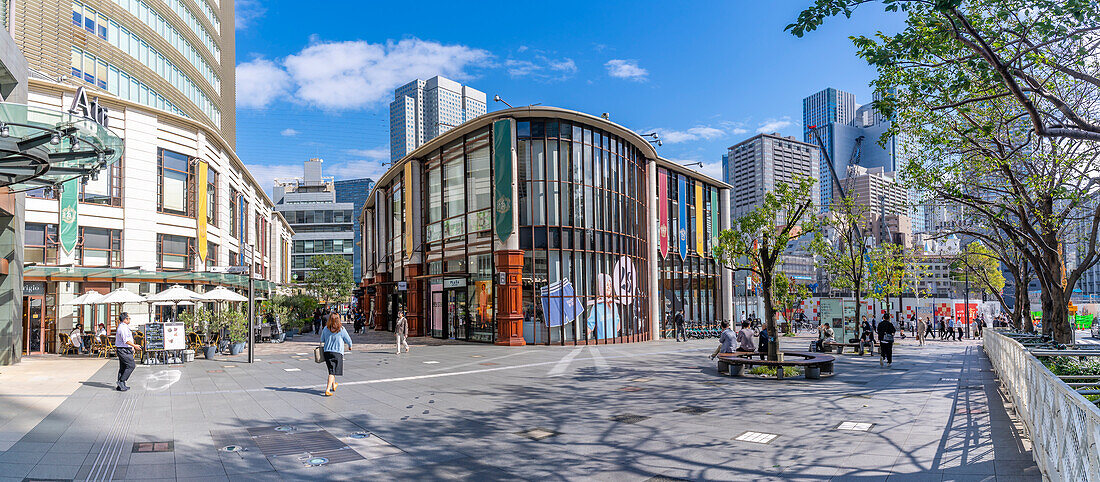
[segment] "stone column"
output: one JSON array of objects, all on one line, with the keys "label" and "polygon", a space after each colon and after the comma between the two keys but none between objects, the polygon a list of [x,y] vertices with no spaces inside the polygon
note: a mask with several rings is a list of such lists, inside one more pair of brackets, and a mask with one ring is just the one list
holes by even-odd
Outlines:
[{"label": "stone column", "polygon": [[409,263],[404,266],[404,272],[407,286],[405,303],[406,309],[406,314],[409,330],[409,336],[424,336],[428,334],[427,328],[423,323],[427,318],[422,314],[423,296],[423,291],[421,287],[425,282],[416,278],[422,274],[422,263]]},{"label": "stone column", "polygon": [[658,233],[659,215],[657,175],[657,165],[654,159],[648,159],[646,167],[646,187],[644,205],[646,209],[647,233],[647,250],[646,255],[648,268],[647,273],[649,290],[650,334],[650,340],[656,340],[660,338],[661,314],[660,308],[661,304],[659,281],[659,268],[658,263],[660,246]]},{"label": "stone column", "polygon": [[[734,280],[733,273],[730,269],[720,266],[720,273],[721,299],[723,312],[732,325],[737,321],[737,317],[734,311],[734,295],[733,284]],[[721,189],[719,192],[719,201],[720,207],[719,218],[720,232],[731,228],[730,197],[731,193],[729,189]]]},{"label": "stone column", "polygon": [[495,280],[497,284],[496,295],[497,345],[516,346],[524,346],[523,327],[522,275],[523,257],[524,252],[520,250],[496,250],[495,255],[495,261],[498,278],[502,272],[505,278],[505,283],[501,284],[499,279]]},{"label": "stone column", "polygon": [[382,331],[386,329],[386,325],[384,321],[384,307],[386,299],[387,287],[383,283],[387,282],[388,274],[384,273],[377,273],[374,279],[375,287],[373,315],[374,315],[374,330]]},{"label": "stone column", "polygon": [[23,348],[22,343],[22,317],[24,221],[25,198],[23,193],[10,194],[7,188],[0,188],[0,366],[14,364],[20,360]]}]

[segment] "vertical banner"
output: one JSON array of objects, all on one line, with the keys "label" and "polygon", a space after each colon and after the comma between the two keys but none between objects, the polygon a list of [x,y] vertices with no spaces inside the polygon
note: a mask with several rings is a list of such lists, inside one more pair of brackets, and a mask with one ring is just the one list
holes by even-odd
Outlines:
[{"label": "vertical banner", "polygon": [[711,244],[712,248],[718,246],[719,232],[719,219],[718,215],[720,206],[718,196],[718,189],[711,189]]},{"label": "vertical banner", "polygon": [[493,162],[494,180],[493,198],[495,232],[500,242],[505,242],[514,230],[513,219],[514,200],[512,196],[513,190],[513,173],[514,141],[515,137],[513,120],[509,119],[504,119],[493,122]]},{"label": "vertical banner", "polygon": [[79,192],[80,187],[78,179],[72,179],[63,183],[59,201],[59,238],[61,246],[65,252],[72,252],[77,242],[78,233],[77,212]]},{"label": "vertical banner", "polygon": [[403,201],[404,207],[404,217],[405,253],[406,257],[411,257],[414,251],[413,240],[413,218],[412,220],[413,208],[412,198],[413,194],[413,168],[412,161],[407,161],[404,167],[404,176],[403,187],[404,197]]},{"label": "vertical banner", "polygon": [[208,169],[206,161],[199,160],[197,163],[197,181],[196,198],[197,202],[196,219],[197,254],[202,262],[206,262],[207,252],[207,219],[208,201],[207,197]]},{"label": "vertical banner", "polygon": [[704,238],[704,227],[705,221],[703,208],[705,203],[703,193],[703,187],[701,183],[695,181],[695,207],[696,217],[695,230],[696,252],[701,256],[705,253]]},{"label": "vertical banner", "polygon": [[686,198],[687,187],[686,178],[682,176],[678,176],[678,191],[677,195],[678,199],[679,222],[678,230],[679,252],[682,259],[686,259],[688,246],[687,239],[688,221],[687,217]]},{"label": "vertical banner", "polygon": [[662,258],[667,257],[669,245],[668,207],[667,184],[667,174],[665,170],[659,168],[658,173],[658,185],[659,239],[660,253]]},{"label": "vertical banner", "polygon": [[246,222],[246,209],[244,201],[244,196],[239,194],[237,203],[238,211],[236,214],[238,218],[239,246],[240,248],[238,264],[240,266],[249,266],[246,262],[245,254],[247,242],[247,236],[245,235],[247,231]]}]

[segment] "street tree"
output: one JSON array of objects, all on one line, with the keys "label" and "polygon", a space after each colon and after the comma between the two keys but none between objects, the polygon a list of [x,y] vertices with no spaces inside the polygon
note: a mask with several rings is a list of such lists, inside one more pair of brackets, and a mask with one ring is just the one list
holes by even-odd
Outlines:
[{"label": "street tree", "polygon": [[[786,28],[799,37],[821,25],[829,16],[849,15],[859,5],[877,3],[906,16],[906,28],[895,34],[853,38],[859,55],[877,69],[875,108],[894,121],[888,135],[898,135],[909,161],[900,169],[908,187],[924,190],[935,198],[955,203],[1016,239],[1040,283],[1043,306],[1043,327],[1061,343],[1073,342],[1073,330],[1067,307],[1077,278],[1098,261],[1097,232],[1100,227],[1100,205],[1092,201],[1100,180],[1095,174],[1100,136],[1100,60],[1094,53],[1100,40],[1100,6],[1096,2],[1053,0],[818,0]],[[1074,269],[1066,273],[1065,242],[1074,234],[1078,256]]]},{"label": "street tree", "polygon": [[799,237],[810,235],[818,230],[818,221],[812,196],[815,180],[808,178],[795,178],[791,184],[778,182],[774,190],[766,193],[760,206],[733,222],[731,228],[720,233],[718,243],[713,249],[714,256],[720,263],[736,271],[745,271],[757,277],[762,294],[766,326],[773,339],[766,348],[770,360],[778,360],[778,341],[775,315],[778,302],[775,291],[775,279],[780,258]]},{"label": "street tree", "polygon": [[896,297],[898,302],[895,322],[900,323],[901,298],[908,288],[907,281],[913,278],[912,274],[916,266],[902,245],[892,243],[884,243],[868,250],[868,278],[871,289],[870,296],[884,305],[888,305],[892,297]]},{"label": "street tree", "polygon": [[776,306],[783,315],[786,322],[785,333],[791,333],[793,312],[796,307],[800,306],[803,301],[811,296],[810,292],[804,285],[794,282],[794,280],[784,272],[777,272],[774,277],[773,282],[774,287],[772,291],[776,301]]},{"label": "street tree", "polygon": [[306,287],[320,302],[328,304],[345,302],[350,298],[354,285],[352,273],[352,263],[340,255],[318,255],[311,258],[309,262],[309,271],[306,280]]},{"label": "street tree", "polygon": [[822,228],[817,231],[811,245],[816,257],[816,266],[824,270],[829,277],[828,282],[831,289],[852,293],[855,297],[856,307],[855,320],[861,319],[862,301],[868,290],[869,273],[868,253],[871,247],[868,239],[864,236],[863,227],[868,217],[867,205],[859,203],[851,196],[845,196],[835,200],[822,221]]}]

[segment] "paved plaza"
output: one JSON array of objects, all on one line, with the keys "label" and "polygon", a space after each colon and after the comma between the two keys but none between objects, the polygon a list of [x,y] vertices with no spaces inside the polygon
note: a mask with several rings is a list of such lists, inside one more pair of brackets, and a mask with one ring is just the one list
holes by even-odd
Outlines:
[{"label": "paved plaza", "polygon": [[[249,365],[240,357],[175,366],[138,367],[127,393],[112,391],[116,361],[64,358],[32,358],[0,372],[0,480],[48,479],[107,480],[351,480],[572,480],[1038,480],[1042,479],[997,389],[997,382],[977,341],[932,343],[918,348],[912,338],[899,342],[893,368],[880,368],[877,356],[838,355],[836,376],[814,381],[799,378],[783,381],[719,377],[707,356],[716,344],[713,340],[669,341],[593,347],[502,347],[415,340],[410,354],[395,355],[383,334],[371,334],[346,357],[345,373],[335,397],[322,397],[325,366],[313,363],[310,337],[279,345],[260,345],[257,363]],[[784,338],[787,349],[804,350],[810,338]],[[81,369],[92,375],[84,381],[68,380]],[[35,369],[53,374],[29,376]]]}]

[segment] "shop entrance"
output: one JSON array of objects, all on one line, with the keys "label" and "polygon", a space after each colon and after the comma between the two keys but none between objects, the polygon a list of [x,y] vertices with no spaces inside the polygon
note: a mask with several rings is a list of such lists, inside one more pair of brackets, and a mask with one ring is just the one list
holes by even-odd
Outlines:
[{"label": "shop entrance", "polygon": [[[406,291],[394,291],[389,294],[385,310],[385,325],[387,331],[394,331],[396,323],[400,310],[406,306]],[[410,327],[411,332],[412,327]]]},{"label": "shop entrance", "polygon": [[40,354],[45,353],[46,341],[46,326],[43,315],[44,296],[24,296],[23,301],[23,354]]},{"label": "shop entrance", "polygon": [[446,316],[446,337],[451,339],[466,340],[468,336],[468,321],[467,296],[465,287],[458,289],[445,289],[443,293]]}]

